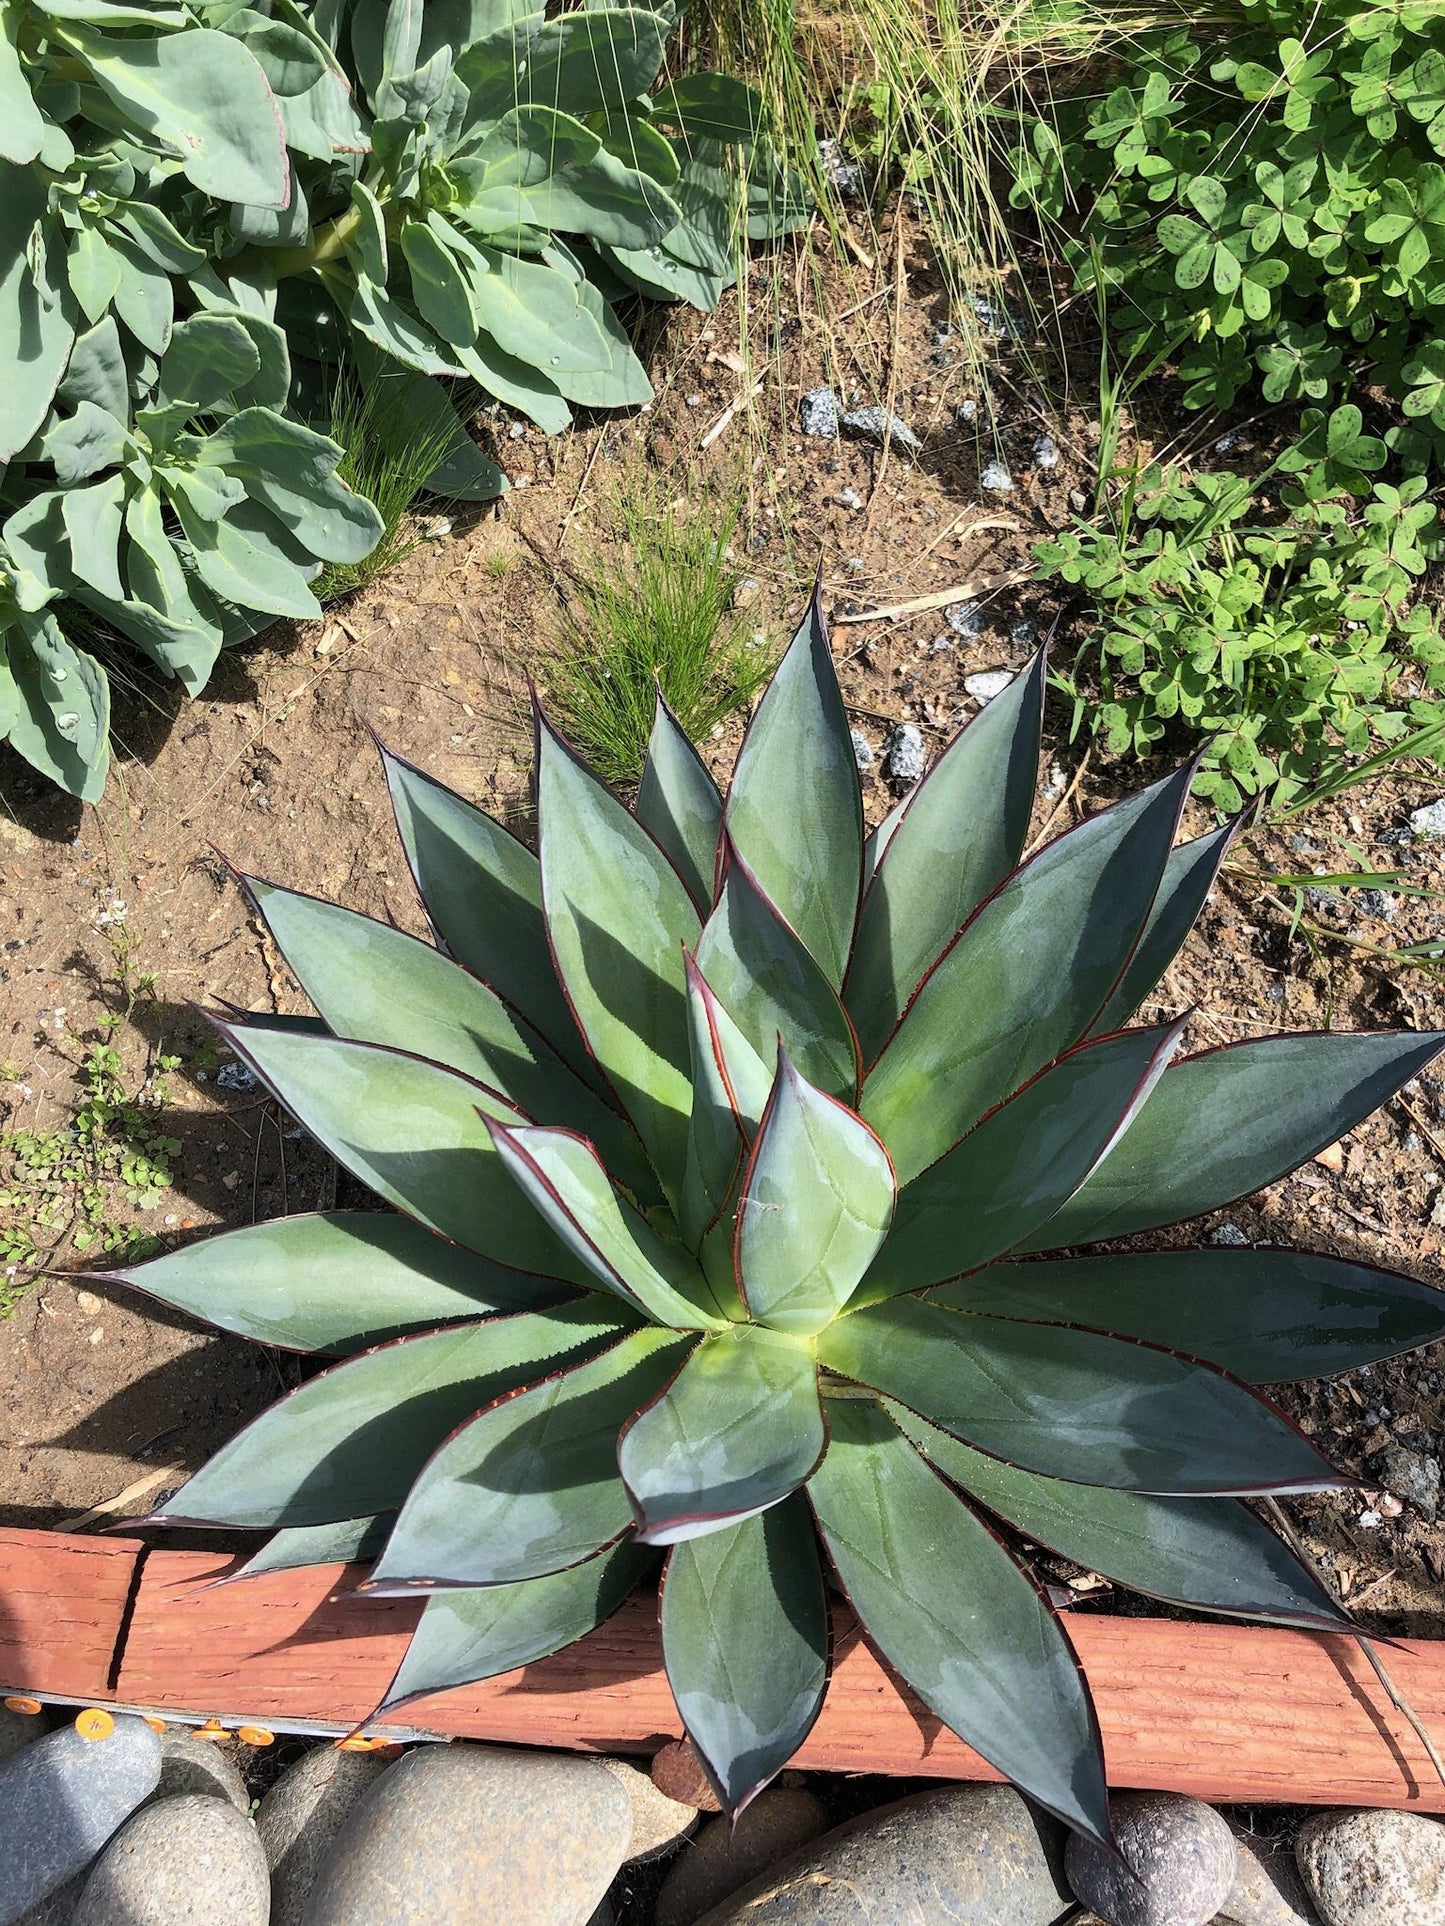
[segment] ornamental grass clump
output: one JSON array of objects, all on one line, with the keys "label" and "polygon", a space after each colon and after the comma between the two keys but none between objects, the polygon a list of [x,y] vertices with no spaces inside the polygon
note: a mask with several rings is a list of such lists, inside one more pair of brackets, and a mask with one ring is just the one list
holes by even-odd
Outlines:
[{"label": "ornamental grass clump", "polygon": [[1096,1247],[1208,1211],[1278,1178],[1359,1122],[1445,1045],[1441,1034],[1271,1036],[1181,1057],[1183,1019],[1134,1025],[1205,900],[1231,836],[1228,827],[1174,847],[1191,773],[1186,767],[1022,858],[1035,790],[1045,664],[1039,657],[955,739],[909,798],[865,838],[857,768],[817,601],[754,715],[726,798],[663,706],[633,814],[537,713],[538,852],[415,767],[385,758],[400,831],[437,943],[259,880],[247,887],[321,1020],[258,1019],[220,1027],[283,1105],[396,1212],[305,1215],[239,1230],[115,1275],[172,1305],[258,1340],[337,1359],[239,1433],[149,1521],[267,1532],[246,1573],[374,1556],[364,1593],[428,1599],[382,1711],[528,1663],[584,1635],[660,1568],[662,1651],[680,1714],[726,1809],[735,1814],[789,1761],[819,1713],[828,1680],[830,1575],[885,1658],[949,1728],[1081,1834],[1109,1835],[1103,1760],[1087,1682],[1022,1548],[1040,1544],[1141,1592],[1207,1611],[1325,1630],[1349,1624],[1306,1568],[1241,1500],[1349,1483],[1259,1387],[1353,1368],[1445,1335],[1445,1297],[1409,1279],[1329,1256],[1269,1248],[1109,1252]]}]

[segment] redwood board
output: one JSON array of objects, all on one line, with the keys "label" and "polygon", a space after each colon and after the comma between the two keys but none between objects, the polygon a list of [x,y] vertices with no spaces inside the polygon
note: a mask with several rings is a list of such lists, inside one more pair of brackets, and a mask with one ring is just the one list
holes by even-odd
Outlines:
[{"label": "redwood board", "polygon": [[[1410,1725],[1394,1708],[1354,1640],[1248,1626],[1082,1616],[1065,1621],[1095,1693],[1111,1785],[1176,1790],[1219,1801],[1406,1806],[1445,1812],[1445,1793]],[[324,1721],[346,1728],[362,1722],[386,1691],[420,1607],[407,1601],[368,1601],[346,1595],[362,1568],[314,1568],[216,1587],[213,1581],[235,1562],[209,1554],[152,1553],[145,1563],[117,1687],[122,1703],[273,1724]],[[436,1734],[577,1749],[650,1752],[682,1730],[661,1667],[654,1603],[638,1597],[579,1645],[503,1677],[436,1696],[395,1714],[396,1725]],[[834,1620],[834,1671],[824,1711],[795,1760],[803,1768],[967,1779],[1001,1776],[947,1730],[871,1652],[846,1608]],[[1445,1643],[1400,1640],[1381,1648],[1397,1688],[1445,1752]]]},{"label": "redwood board", "polygon": [[0,1528],[0,1690],[91,1703],[113,1697],[110,1680],[119,1662],[119,1645],[141,1545],[134,1539],[97,1538]]}]

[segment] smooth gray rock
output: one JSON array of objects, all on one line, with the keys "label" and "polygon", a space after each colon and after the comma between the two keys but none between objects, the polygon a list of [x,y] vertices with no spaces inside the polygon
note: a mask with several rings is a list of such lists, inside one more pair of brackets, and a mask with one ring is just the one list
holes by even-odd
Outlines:
[{"label": "smooth gray rock", "polygon": [[332,1744],[320,1744],[307,1751],[266,1793],[257,1812],[256,1828],[271,1874],[272,1926],[300,1926],[318,1869],[358,1801],[388,1767],[389,1761],[368,1753],[340,1751]]},{"label": "smooth gray rock", "polygon": [[0,1704],[0,1762],[5,1761],[24,1747],[45,1735],[48,1729],[45,1714],[27,1714],[17,1713]]},{"label": "smooth gray rock", "polygon": [[81,1873],[22,1915],[14,1926],[73,1926],[76,1908],[85,1882],[86,1873]]},{"label": "smooth gray rock", "polygon": [[1369,1468],[1382,1487],[1414,1506],[1427,1522],[1433,1523],[1439,1509],[1442,1473],[1439,1459],[1393,1443],[1369,1457]]},{"label": "smooth gray rock", "polygon": [[159,1736],[162,1755],[160,1779],[152,1800],[191,1794],[202,1794],[223,1799],[244,1815],[249,1815],[250,1797],[240,1773],[233,1761],[217,1743],[199,1738],[185,1728],[171,1727]]},{"label": "smooth gray rock", "polygon": [[1328,1926],[1440,1926],[1445,1919],[1445,1824],[1414,1812],[1366,1811],[1321,1813],[1305,1823],[1295,1841],[1296,1859],[1307,1889]]},{"label": "smooth gray rock", "polygon": [[1238,1855],[1235,1884],[1226,1901],[1220,1918],[1233,1926],[1320,1926],[1318,1916],[1310,1903],[1294,1861],[1292,1849],[1281,1840],[1250,1834],[1232,1824]]},{"label": "smooth gray rock", "polygon": [[74,1926],[221,1926],[267,1926],[270,1914],[270,1890],[265,1858],[253,1825],[227,1800],[208,1793],[189,1793],[149,1805],[129,1819],[96,1861],[85,1883],[74,1916]]},{"label": "smooth gray rock", "polygon": [[598,1762],[616,1778],[628,1795],[631,1811],[631,1835],[625,1858],[626,1863],[646,1862],[667,1853],[695,1829],[699,1816],[697,1808],[671,1798],[654,1785],[649,1775],[623,1760],[602,1757]]},{"label": "smooth gray rock", "polygon": [[874,406],[848,412],[842,416],[841,427],[851,436],[897,447],[912,455],[918,455],[922,449],[921,439],[901,418],[882,407]]},{"label": "smooth gray rock", "polygon": [[0,1926],[11,1926],[83,1869],[157,1786],[161,1767],[161,1748],[156,1734],[138,1718],[120,1716],[108,1738],[86,1740],[70,1725],[29,1744],[0,1766],[0,1864],[5,1870],[0,1887]]},{"label": "smooth gray rock", "polygon": [[965,677],[964,682],[965,692],[985,706],[1008,688],[1014,680],[1013,672],[1001,669],[976,672]]},{"label": "smooth gray rock", "polygon": [[632,1821],[629,1799],[620,1782],[596,1761],[558,1754],[459,1744],[419,1747],[391,1766],[361,1799],[317,1875],[304,1926],[583,1926],[603,1899],[629,1847]]},{"label": "smooth gray rock", "polygon": [[873,748],[868,739],[861,731],[855,729],[850,731],[850,738],[856,766],[861,775],[872,770],[875,759]]},{"label": "smooth gray rock", "polygon": [[1222,1908],[1234,1885],[1239,1854],[1226,1821],[1214,1809],[1195,1799],[1164,1793],[1135,1793],[1111,1799],[1110,1809],[1120,1854],[1135,1876],[1094,1842],[1075,1834],[1069,1838],[1065,1861],[1068,1878],[1079,1900],[1118,1926],[1206,1926]]},{"label": "smooth gray rock", "polygon": [[962,1786],[920,1794],[869,1814],[829,1834],[755,1880],[703,1916],[702,1926],[911,1926],[1059,1926],[1073,1911],[1061,1864],[1062,1827],[1035,1813],[1006,1786]]},{"label": "smooth gray rock", "polygon": [[1411,812],[1408,819],[1410,832],[1414,840],[1432,840],[1445,838],[1445,796]]},{"label": "smooth gray rock", "polygon": [[826,1808],[808,1791],[781,1789],[764,1790],[743,1813],[734,1831],[723,1818],[712,1819],[671,1866],[658,1896],[653,1926],[689,1926],[752,1879],[825,1832],[828,1823]]},{"label": "smooth gray rock", "polygon": [[980,481],[983,489],[990,492],[1002,493],[1012,491],[1015,483],[1007,466],[1004,462],[995,459],[988,462],[981,473]]},{"label": "smooth gray rock", "polygon": [[836,440],[840,431],[841,408],[837,394],[831,387],[823,386],[808,392],[801,399],[801,423],[804,434],[811,437]]}]

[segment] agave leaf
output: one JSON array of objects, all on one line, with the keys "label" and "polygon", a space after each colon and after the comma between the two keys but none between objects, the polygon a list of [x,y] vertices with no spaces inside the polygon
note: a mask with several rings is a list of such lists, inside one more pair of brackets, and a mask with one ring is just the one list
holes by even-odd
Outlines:
[{"label": "agave leaf", "polygon": [[535,855],[498,822],[410,764],[383,749],[384,766],[404,850],[434,930],[451,955],[485,981],[535,1026],[573,1070],[595,1080],[596,1072],[561,989],[552,964],[542,910],[540,869]]},{"label": "agave leaf", "polygon": [[1056,1249],[1118,1237],[1200,1215],[1267,1186],[1326,1147],[1379,1107],[1445,1048],[1445,1033],[1333,1033],[1269,1037],[1222,1047],[1184,1060],[1166,1070],[1110,1155],[1037,1237],[1020,1244],[1020,1250]]},{"label": "agave leaf", "polygon": [[1079,1831],[1105,1842],[1111,1837],[1101,1744],[1087,1684],[1067,1638],[1043,1597],[973,1510],[937,1476],[874,1404],[835,1398],[829,1408],[830,1447],[808,1490],[828,1552],[873,1644],[943,1722],[1031,1797]]},{"label": "agave leaf", "polygon": [[400,1209],[443,1236],[515,1268],[590,1286],[594,1277],[536,1214],[494,1151],[482,1112],[510,1124],[526,1123],[524,1115],[485,1088],[433,1063],[375,1046],[295,1031],[217,1024],[239,1056],[249,1062],[282,1104],[354,1175]]},{"label": "agave leaf", "polygon": [[572,1127],[593,1141],[616,1178],[650,1200],[656,1197],[655,1183],[640,1144],[627,1123],[573,1074],[542,1036],[489,987],[437,951],[398,930],[325,901],[245,877],[243,881],[298,981],[336,1035],[395,1048],[438,1062],[494,1089],[531,1117]]},{"label": "agave leaf", "polygon": [[637,1518],[639,1538],[656,1545],[694,1538],[778,1503],[806,1479],[822,1455],[825,1442],[817,1385],[817,1366],[809,1350],[799,1341],[754,1325],[737,1325],[698,1344],[674,1379],[626,1425],[618,1442],[618,1463]]},{"label": "agave leaf", "polygon": [[901,1192],[890,1234],[862,1289],[863,1302],[936,1284],[988,1262],[1037,1229],[1076,1190],[1128,1124],[1176,1048],[1187,1018],[1168,1026],[1128,1031],[1078,1048],[1038,1075]]},{"label": "agave leaf", "polygon": [[1166,1497],[1083,1486],[1040,1477],[984,1456],[898,1405],[886,1407],[902,1431],[947,1478],[1031,1540],[1144,1594],[1200,1609],[1300,1626],[1309,1629],[1350,1630],[1350,1622],[1289,1548],[1239,1501],[1231,1499]]},{"label": "agave leaf", "polygon": [[705,916],[711,908],[722,818],[722,800],[704,762],[658,690],[655,715],[637,801],[637,815],[675,865],[701,914]]},{"label": "agave leaf", "polygon": [[633,1331],[601,1355],[501,1400],[448,1438],[417,1479],[373,1577],[358,1589],[403,1595],[430,1586],[496,1585],[545,1575],[576,1565],[621,1538],[632,1523],[632,1511],[616,1466],[615,1446],[618,1429],[677,1370],[690,1341],[654,1328]]},{"label": "agave leaf", "polygon": [[539,844],[545,917],[558,975],[588,1044],[634,1122],[669,1197],[676,1197],[682,1182],[691,1094],[682,950],[698,941],[699,917],[678,874],[651,837],[538,715]]},{"label": "agave leaf", "polygon": [[661,1238],[640,1212],[619,1194],[592,1146],[571,1132],[554,1128],[508,1128],[493,1121],[490,1126],[498,1155],[526,1197],[595,1279],[654,1322],[676,1328],[709,1329],[723,1324],[697,1263],[686,1252]]},{"label": "agave leaf", "polygon": [[850,1100],[856,1094],[859,1065],[856,1039],[834,988],[812,955],[758,887],[743,861],[725,837],[723,886],[696,949],[696,962],[715,994],[766,1066],[775,1065],[779,1036],[803,1074],[822,1089]]},{"label": "agave leaf", "polygon": [[834,988],[843,981],[859,899],[862,839],[861,791],[845,713],[822,612],[820,584],[805,619],[759,703],[738,756],[725,813],[728,835],[760,889],[806,946]]},{"label": "agave leaf", "polygon": [[1116,987],[1089,1034],[1102,1036],[1128,1024],[1161,980],[1194,925],[1219,874],[1220,868],[1245,819],[1241,815],[1214,832],[1177,847],[1171,852],[1160,887],[1135,950]]},{"label": "agave leaf", "polygon": [[862,903],[843,997],[868,1062],[882,1049],[921,978],[977,908],[1015,868],[1025,843],[1034,796],[1043,706],[1045,652],[1041,649],[1027,668],[961,731],[902,805],[896,824],[878,851]]},{"label": "agave leaf", "polygon": [[1220,1366],[1249,1383],[1269,1384],[1343,1373],[1445,1337],[1445,1293],[1396,1273],[1307,1251],[1212,1248],[995,1265],[932,1293],[933,1300],[960,1310],[1079,1324],[1156,1344],[1172,1345]]},{"label": "agave leaf", "polygon": [[1128,963],[1153,902],[1193,774],[1190,766],[1080,825],[1040,851],[984,904],[925,978],[865,1082],[861,1112],[889,1146],[902,1184],[909,1182],[1022,1083],[1086,1034]]},{"label": "agave leaf", "polygon": [[569,1284],[516,1271],[447,1242],[406,1217],[374,1210],[288,1216],[196,1241],[139,1266],[96,1273],[109,1281],[133,1287],[190,1315],[262,1343],[294,1350],[346,1354],[416,1331],[499,1312],[535,1308],[570,1295]]},{"label": "agave leaf", "polygon": [[673,1548],[665,1572],[660,1611],[664,1659],[671,1688],[686,1728],[725,1811],[733,1820],[794,1755],[818,1716],[826,1688],[828,1632],[823,1583],[811,1521],[800,1497],[792,1497],[767,1511]]},{"label": "agave leaf", "polygon": [[882,1144],[851,1110],[800,1078],[785,1049],[780,1047],[777,1075],[744,1179],[736,1232],[737,1282],[752,1316],[763,1324],[794,1335],[811,1336],[825,1327],[841,1311],[888,1235],[896,1193],[891,1163]]},{"label": "agave leaf", "polygon": [[632,1320],[626,1309],[594,1294],[576,1303],[399,1340],[331,1368],[280,1400],[235,1436],[152,1515],[160,1523],[202,1523],[266,1529],[326,1524],[397,1508],[441,1440],[481,1406],[571,1361],[588,1358],[626,1331]]},{"label": "agave leaf", "polygon": [[256,1554],[234,1571],[215,1582],[226,1585],[273,1572],[301,1569],[324,1565],[369,1562],[379,1553],[394,1522],[395,1512],[386,1512],[321,1525],[286,1528],[270,1537]]},{"label": "agave leaf", "polygon": [[905,1405],[993,1457],[1065,1481],[1166,1495],[1276,1493],[1324,1489],[1348,1482],[1274,1406],[1216,1368],[1164,1349],[1067,1326],[1030,1324],[995,1316],[950,1312],[933,1302],[905,1296],[843,1317],[817,1340],[820,1363]]},{"label": "agave leaf", "polygon": [[751,1139],[760,1123],[773,1082],[761,1059],[711,991],[691,955],[685,961],[694,1099],[690,1120],[687,1163],[678,1218],[685,1238],[693,1248],[736,1198]]},{"label": "agave leaf", "polygon": [[440,1593],[428,1601],[396,1675],[374,1716],[450,1688],[501,1675],[536,1661],[585,1636],[615,1611],[653,1565],[655,1555],[633,1542],[626,1542],[572,1567],[549,1575],[481,1589]]}]

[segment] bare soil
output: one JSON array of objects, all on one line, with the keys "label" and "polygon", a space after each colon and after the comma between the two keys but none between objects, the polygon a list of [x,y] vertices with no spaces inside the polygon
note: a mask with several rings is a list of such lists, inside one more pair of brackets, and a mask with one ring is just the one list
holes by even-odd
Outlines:
[{"label": "bare soil", "polygon": [[[555,441],[482,419],[515,486],[502,505],[471,516],[320,624],[281,628],[229,655],[203,701],[121,697],[116,728],[123,748],[101,804],[83,809],[0,756],[0,1129],[57,1128],[74,1112],[78,1064],[106,1016],[129,1011],[116,1035],[134,1088],[161,1052],[179,1055],[164,1127],[181,1142],[173,1188],[139,1218],[167,1244],[278,1213],[360,1201],[329,1159],[237,1071],[202,1012],[221,1003],[277,1012],[306,1007],[226,867],[270,877],[421,931],[369,730],[486,808],[524,822],[529,810],[525,675],[546,681],[548,643],[578,546],[606,539],[609,493],[644,463],[695,502],[728,487],[746,491],[741,601],[769,649],[787,639],[820,562],[850,718],[875,752],[865,789],[873,821],[893,802],[884,749],[893,726],[913,721],[932,752],[977,708],[964,678],[1021,664],[1055,610],[1026,579],[1029,543],[1067,519],[1070,489],[1092,484],[1088,411],[1045,419],[1006,346],[981,391],[925,252],[905,225],[875,265],[840,269],[799,248],[783,254],[777,285],[749,287],[745,331],[734,295],[713,318],[681,312],[649,322],[659,399],[634,419],[589,422]],[[1440,794],[1445,781],[1409,771],[1384,778],[1290,825],[1249,835],[1161,993],[1160,1009],[1194,1008],[1190,1047],[1293,1028],[1445,1027],[1441,984],[1373,952],[1440,935],[1435,891],[1445,890],[1440,846],[1394,840],[1409,809]],[[139,1515],[296,1378],[296,1360],[192,1325],[121,1289],[64,1274],[78,1262],[66,1251],[0,1326],[0,1523],[55,1526],[152,1479],[108,1515]],[[1445,1218],[1445,1088],[1428,1078],[1297,1176],[1191,1231],[1311,1245],[1440,1281]],[[1445,1528],[1372,1486],[1294,1508],[1345,1597],[1371,1624],[1438,1633],[1445,1601]],[[1445,1447],[1445,1357],[1437,1350],[1283,1398],[1340,1464],[1361,1473],[1390,1441],[1438,1458]],[[1054,833],[1141,780],[1068,742],[1063,710],[1051,712],[1035,833]],[[799,433],[801,395],[828,382],[851,404],[889,406],[924,438],[922,455]],[[1364,868],[1408,870],[1387,918],[1350,897],[1309,907],[1313,931],[1292,931],[1293,898],[1262,876]],[[980,489],[981,465],[1002,451],[1016,484],[1006,495]],[[741,733],[736,721],[704,747],[725,776]],[[977,635],[955,631],[944,610],[983,599]],[[1105,1586],[1061,1567],[1084,1608],[1108,1601]],[[1062,458],[1044,471],[1031,453],[1046,428]],[[932,607],[862,622],[854,617],[926,598]],[[138,1216],[118,1194],[115,1220]]]}]

